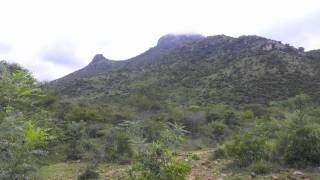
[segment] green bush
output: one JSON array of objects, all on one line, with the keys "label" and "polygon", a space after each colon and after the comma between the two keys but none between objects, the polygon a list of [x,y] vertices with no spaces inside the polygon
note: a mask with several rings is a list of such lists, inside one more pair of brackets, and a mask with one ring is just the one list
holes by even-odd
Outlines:
[{"label": "green bush", "polygon": [[87,167],[89,168],[86,168],[84,172],[78,177],[78,180],[87,180],[94,179],[98,179],[99,175],[98,173],[94,171],[91,167]]},{"label": "green bush", "polygon": [[133,153],[130,140],[128,136],[121,130],[117,129],[111,129],[109,133],[104,137],[103,144],[104,148],[105,160],[110,161],[122,160],[125,161],[129,159],[133,154]]},{"label": "green bush", "polygon": [[77,122],[81,121],[81,120],[86,122],[91,121],[104,121],[103,114],[100,109],[101,108],[92,105],[88,105],[89,103],[85,105],[75,105],[71,106],[71,109],[65,113],[64,118],[67,121],[73,121]]},{"label": "green bush", "polygon": [[206,123],[206,120],[205,113],[200,111],[201,112],[195,111],[197,112],[191,111],[186,111],[184,114],[184,116],[181,121],[181,122],[185,128],[185,130],[189,131],[189,134],[193,137],[195,137],[201,133],[201,126]]},{"label": "green bush", "polygon": [[190,165],[186,163],[177,161],[173,159],[173,155],[166,147],[158,143],[154,143],[150,145],[143,151],[138,155],[138,163],[133,166],[129,172],[130,179],[143,179],[166,180],[181,180],[185,179],[188,174],[190,173],[191,169]]},{"label": "green bush", "polygon": [[222,148],[224,147],[218,147],[213,153],[211,157],[211,159],[215,160],[218,159],[222,159],[227,157],[226,151]]},{"label": "green bush", "polygon": [[230,157],[234,157],[236,161],[240,167],[244,167],[248,166],[253,163],[253,162],[262,160],[266,158],[267,158],[267,152],[266,139],[263,138],[251,133],[246,133],[242,136],[235,136],[233,137],[231,142],[225,144],[225,149],[227,153]]},{"label": "green bush", "polygon": [[88,125],[85,130],[88,137],[92,138],[96,138],[102,136],[101,132],[100,131],[102,130],[103,126],[102,124],[90,124],[92,125]]},{"label": "green bush", "polygon": [[68,147],[66,150],[67,160],[77,160],[82,159],[83,153],[83,147],[81,141],[83,137],[85,134],[85,129],[86,123],[82,121],[78,122],[73,122],[69,124],[67,124],[66,128],[66,132],[65,136],[68,138],[67,141]]},{"label": "green bush", "polygon": [[254,119],[254,114],[251,110],[247,110],[239,113],[240,118],[246,120],[250,120]]},{"label": "green bush", "polygon": [[16,65],[10,65],[0,60],[0,130],[0,179],[27,179],[31,172],[36,170],[42,159],[48,155],[48,146],[54,138],[52,134],[55,130],[53,123],[53,118],[50,113],[44,108],[36,104],[43,99],[44,95],[42,89],[38,85],[38,84],[28,71],[24,70]]},{"label": "green bush", "polygon": [[186,155],[186,159],[189,161],[196,160],[200,160],[200,158],[197,154],[191,153],[187,153]]},{"label": "green bush", "polygon": [[163,170],[165,178],[163,179],[170,180],[182,180],[186,179],[187,175],[190,173],[191,169],[191,165],[188,164],[183,162],[173,160],[166,164]]},{"label": "green bush", "polygon": [[158,120],[146,120],[144,121],[143,121],[141,129],[142,135],[146,140],[146,142],[152,142],[158,140],[160,137],[161,132],[164,128],[164,124]]},{"label": "green bush", "polygon": [[261,160],[263,161],[258,161],[251,164],[248,169],[252,172],[255,172],[257,174],[266,174],[270,173],[274,171],[275,167],[274,167],[275,165],[267,161],[265,161]]},{"label": "green bush", "polygon": [[227,137],[229,130],[228,126],[221,121],[213,121],[207,124],[202,126],[201,131],[202,129],[202,134],[214,141],[220,141]]},{"label": "green bush", "polygon": [[224,116],[224,120],[225,124],[229,126],[231,128],[233,128],[239,125],[240,125],[240,121],[238,117],[236,116],[234,112],[230,111],[231,112],[227,112]]},{"label": "green bush", "polygon": [[186,175],[190,172],[190,166],[184,163],[180,162],[176,162],[174,157],[177,153],[172,152],[169,148],[174,146],[182,142],[183,138],[185,132],[181,126],[177,124],[168,123],[164,125],[167,127],[161,132],[159,140],[150,144],[146,144],[144,149],[140,149],[139,153],[136,158],[136,162],[129,171],[129,179],[140,179],[169,180],[171,179],[176,180],[185,179]]},{"label": "green bush", "polygon": [[292,165],[306,166],[307,165],[320,165],[320,125],[316,124],[308,124],[302,127],[301,127],[294,131],[292,135],[289,135],[288,142],[286,147],[284,150],[284,158],[287,164]]}]

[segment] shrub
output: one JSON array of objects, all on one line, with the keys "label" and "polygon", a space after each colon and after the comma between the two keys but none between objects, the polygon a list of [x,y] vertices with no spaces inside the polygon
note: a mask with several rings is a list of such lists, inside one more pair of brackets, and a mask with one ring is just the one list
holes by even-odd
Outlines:
[{"label": "shrub", "polygon": [[227,135],[229,131],[229,130],[228,126],[221,121],[213,121],[207,124],[202,126],[202,134],[203,134],[207,137],[208,137],[212,140],[216,141],[220,141],[224,139]]},{"label": "shrub", "polygon": [[147,139],[146,140],[146,142],[152,142],[158,140],[160,138],[160,134],[161,132],[164,128],[164,124],[161,122],[157,120],[146,120],[144,121],[143,122],[142,127],[141,129],[143,138]]},{"label": "shrub", "polygon": [[94,171],[91,167],[87,167],[89,168],[86,168],[84,172],[78,177],[78,180],[85,180],[94,179],[98,179],[99,175],[98,173]]},{"label": "shrub", "polygon": [[234,136],[231,143],[229,143],[225,144],[225,149],[228,155],[235,158],[236,161],[240,167],[245,167],[256,161],[259,161],[263,159],[267,158],[266,140],[263,138],[251,133],[246,133],[242,136],[238,137],[239,136]]},{"label": "shrub", "polygon": [[164,125],[167,127],[161,132],[159,140],[150,144],[146,144],[145,148],[140,150],[135,163],[129,171],[129,179],[143,179],[166,180],[177,180],[184,179],[190,171],[191,167],[184,163],[175,161],[173,157],[176,153],[172,152],[169,148],[179,143],[183,140],[184,131],[182,127],[177,124],[168,123]]},{"label": "shrub", "polygon": [[132,156],[133,153],[129,137],[122,131],[118,129],[113,129],[105,136],[104,141],[104,147],[105,159],[108,161],[121,160],[125,160]]},{"label": "shrub", "polygon": [[86,122],[91,121],[102,121],[103,119],[103,115],[100,109],[97,107],[89,105],[72,105],[70,111],[67,111],[65,115],[64,114],[64,119],[67,121],[73,121],[78,122],[82,120]]},{"label": "shrub", "polygon": [[232,112],[227,112],[224,116],[224,120],[225,124],[232,128],[233,128],[239,125],[240,124],[240,120],[238,118],[235,114],[235,113],[231,111]]},{"label": "shrub", "polygon": [[218,159],[226,158],[227,156],[226,152],[222,147],[218,147],[213,153],[211,157],[211,159],[215,160]]},{"label": "shrub", "polygon": [[130,171],[129,170],[129,175],[131,179],[143,179],[166,180],[181,180],[185,179],[188,174],[189,174],[191,170],[191,166],[186,163],[177,161],[172,158],[172,154],[170,152],[166,147],[158,143],[154,143],[146,147],[145,151],[141,152],[138,157],[138,163],[134,165]]},{"label": "shrub", "polygon": [[84,131],[85,129],[86,123],[82,121],[78,122],[73,122],[67,125],[66,128],[66,137],[68,137],[68,147],[66,150],[67,159],[70,160],[75,160],[82,159],[83,152],[83,148],[81,144],[81,140],[85,133]]},{"label": "shrub", "polygon": [[247,110],[239,113],[240,118],[241,118],[245,120],[252,120],[254,118],[254,114],[253,113],[251,110]]},{"label": "shrub", "polygon": [[186,159],[189,161],[196,160],[200,160],[200,157],[196,154],[191,153],[187,153],[186,155]]},{"label": "shrub", "polygon": [[201,125],[205,124],[206,123],[206,119],[205,114],[204,112],[199,112],[187,111],[186,113],[185,111],[184,117],[182,119],[182,123],[186,130],[190,132],[190,135],[194,137],[198,135],[200,133],[201,129],[200,130]]},{"label": "shrub", "polygon": [[270,173],[274,171],[274,164],[271,163],[267,161],[262,161],[264,160],[255,162],[249,166],[251,167],[247,168],[252,172],[255,172],[257,174],[266,174]]},{"label": "shrub", "polygon": [[186,179],[186,176],[190,173],[191,169],[191,166],[188,164],[183,162],[177,161],[171,160],[173,161],[171,161],[165,165],[164,170],[163,169],[165,178],[163,179],[172,180],[182,180]]},{"label": "shrub", "polygon": [[308,124],[304,126],[299,128],[295,131],[294,131],[292,135],[289,135],[287,147],[284,150],[284,158],[287,164],[300,165],[298,166],[313,165],[320,165],[320,126],[317,124]]},{"label": "shrub", "polygon": [[102,128],[103,126],[100,124],[90,124],[92,125],[88,125],[88,126],[85,130],[88,137],[92,138],[96,138],[101,136],[101,133],[99,132]]}]

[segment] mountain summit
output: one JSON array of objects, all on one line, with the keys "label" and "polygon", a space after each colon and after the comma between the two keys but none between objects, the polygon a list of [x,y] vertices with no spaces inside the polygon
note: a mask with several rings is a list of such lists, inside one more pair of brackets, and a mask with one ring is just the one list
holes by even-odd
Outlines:
[{"label": "mountain summit", "polygon": [[275,100],[281,100],[299,94],[306,93],[316,99],[320,98],[320,58],[319,51],[304,52],[302,48],[297,48],[281,42],[257,36],[241,36],[237,38],[221,35],[204,37],[196,34],[177,35],[169,34],[160,38],[156,46],[133,58],[123,61],[116,61],[108,60],[101,54],[96,55],[88,66],[56,81],[55,84],[61,87],[60,91],[61,95],[76,97],[84,94],[89,98],[98,98],[98,102],[103,100],[114,101],[124,100],[143,90],[144,94],[154,92],[153,97],[161,96],[161,100],[185,104],[197,104],[222,102],[234,104],[254,103],[265,103]]},{"label": "mountain summit", "polygon": [[96,75],[100,73],[105,72],[106,70],[114,68],[119,65],[123,64],[123,62],[121,61],[115,61],[105,58],[103,54],[96,54],[90,63],[85,67],[66,76],[56,80],[52,82],[55,83],[63,83],[67,81],[71,81],[77,79],[86,77]]},{"label": "mountain summit", "polygon": [[96,54],[92,60],[90,64],[95,64],[107,61],[109,60],[107,59],[102,55],[104,54]]},{"label": "mountain summit", "polygon": [[192,43],[205,38],[205,37],[199,34],[168,34],[163,36],[158,40],[157,47],[169,48],[177,46],[186,44],[187,43]]}]

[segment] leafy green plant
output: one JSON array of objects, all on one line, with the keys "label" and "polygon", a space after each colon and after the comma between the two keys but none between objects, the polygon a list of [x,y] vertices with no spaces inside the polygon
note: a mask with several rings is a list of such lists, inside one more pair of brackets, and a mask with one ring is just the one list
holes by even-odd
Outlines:
[{"label": "leafy green plant", "polygon": [[127,161],[133,154],[131,143],[129,138],[122,130],[118,129],[111,129],[109,133],[105,136],[103,141],[104,155],[106,161],[117,161],[115,160]]},{"label": "leafy green plant", "polygon": [[261,160],[262,161],[257,161],[251,164],[248,168],[251,172],[253,172],[257,174],[267,174],[272,172],[277,168],[276,165],[271,163],[267,161]]},{"label": "leafy green plant", "polygon": [[207,124],[202,126],[202,134],[208,137],[213,141],[219,142],[220,141],[227,137],[227,134],[228,136],[230,130],[229,129],[227,125],[222,121],[213,121]]},{"label": "leafy green plant", "polygon": [[191,172],[191,165],[184,162],[172,160],[166,164],[163,171],[164,173],[164,179],[173,180],[182,180],[186,179],[187,175]]},{"label": "leafy green plant", "polygon": [[90,167],[87,167],[84,172],[80,175],[78,176],[78,180],[87,180],[94,179],[98,179],[99,175],[95,170],[94,172],[94,168]]},{"label": "leafy green plant", "polygon": [[225,144],[225,149],[228,155],[235,158],[239,166],[243,167],[247,166],[256,161],[259,161],[267,158],[267,152],[266,139],[263,138],[251,133],[245,133],[244,135],[240,136],[233,136],[231,142]]},{"label": "leafy green plant", "polygon": [[306,166],[307,165],[313,165],[315,166],[320,165],[320,128],[319,124],[315,124],[311,123],[313,124],[307,124],[301,127],[296,130],[290,135],[289,136],[288,140],[287,145],[284,150],[284,158],[287,164],[292,165]]},{"label": "leafy green plant", "polygon": [[141,149],[137,157],[136,158],[136,162],[133,166],[129,171],[128,176],[132,179],[141,179],[170,180],[178,180],[183,179],[187,176],[190,171],[190,166],[182,162],[178,162],[173,159],[175,154],[168,148],[178,144],[183,140],[183,136],[185,132],[183,128],[177,124],[168,123],[165,128],[160,134],[160,138],[156,141],[146,145],[145,148]]},{"label": "leafy green plant", "polygon": [[67,160],[77,160],[82,159],[83,152],[84,150],[81,141],[83,137],[85,134],[85,127],[86,123],[82,121],[78,122],[72,122],[69,124],[67,124],[66,129],[65,135],[68,139],[67,138],[68,147],[66,150]]},{"label": "leafy green plant", "polygon": [[48,138],[48,134],[45,130],[38,127],[39,128],[35,128],[35,126],[30,122],[28,122],[24,130],[24,134],[25,140],[27,144],[27,145],[31,146],[38,145],[46,145],[48,143],[46,139]]},{"label": "leafy green plant", "polygon": [[4,64],[0,61],[0,72],[1,76],[0,81],[0,126],[1,130],[0,135],[0,147],[1,151],[0,160],[0,179],[27,179],[31,171],[34,171],[39,164],[38,160],[48,155],[47,146],[53,138],[53,136],[48,134],[50,129],[46,128],[53,124],[47,119],[52,120],[50,114],[44,108],[35,106],[35,105],[44,95],[29,72],[15,65]]}]

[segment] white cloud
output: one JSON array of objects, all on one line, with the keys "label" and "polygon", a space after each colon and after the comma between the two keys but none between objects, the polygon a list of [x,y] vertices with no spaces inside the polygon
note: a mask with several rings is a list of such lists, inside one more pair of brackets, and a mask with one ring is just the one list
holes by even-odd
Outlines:
[{"label": "white cloud", "polygon": [[264,35],[271,38],[282,40],[291,44],[293,44],[297,46],[302,46],[306,48],[307,50],[316,49],[314,48],[320,49],[320,40],[319,42],[320,36],[320,23],[319,19],[320,17],[320,13],[316,11],[316,13],[311,14],[308,16],[303,18],[299,18],[292,21],[289,21],[283,24],[279,24],[278,26],[272,27],[265,32]]},{"label": "white cloud", "polygon": [[51,45],[43,49],[40,55],[40,59],[50,62],[56,65],[64,66],[69,67],[76,67],[80,65],[82,65],[77,56],[73,46],[70,43],[66,42],[59,42]]},{"label": "white cloud", "polygon": [[0,41],[0,53],[6,54],[10,52],[11,51],[11,47],[7,44],[5,43],[1,43]]},{"label": "white cloud", "polygon": [[[0,42],[6,42],[11,48],[10,52],[4,53],[0,52],[0,58],[19,63],[33,71],[36,77],[41,80],[51,80],[69,73],[90,62],[91,58],[98,53],[102,53],[109,59],[126,59],[136,55],[155,45],[159,37],[170,32],[195,32],[205,35],[225,34],[235,36],[246,34],[271,35],[270,37],[278,37],[272,36],[274,32],[268,30],[299,20],[313,16],[312,12],[320,11],[320,1],[314,0],[244,0],[240,1],[230,0],[136,0],[32,0],[25,1],[16,0],[0,0]],[[319,39],[320,33],[315,33],[310,36],[305,36],[304,45],[312,48],[319,45],[314,39]],[[43,53],[48,54],[50,50],[59,54],[52,58],[44,58]],[[71,64],[63,64],[59,57],[65,57],[66,53]],[[278,36],[280,41],[284,37]],[[300,28],[300,32],[305,30]],[[69,43],[63,46],[65,42]],[[286,37],[284,40],[290,39]]]}]

